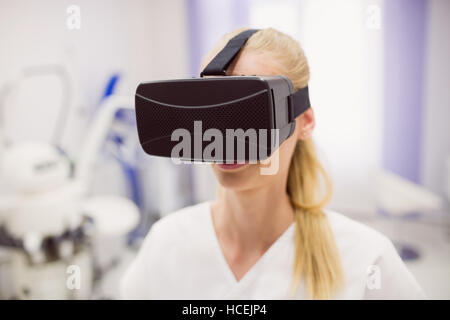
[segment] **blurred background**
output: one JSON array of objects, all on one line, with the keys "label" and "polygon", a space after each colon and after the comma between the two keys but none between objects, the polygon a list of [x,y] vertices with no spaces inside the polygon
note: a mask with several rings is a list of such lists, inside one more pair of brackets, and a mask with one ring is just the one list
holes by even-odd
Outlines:
[{"label": "blurred background", "polygon": [[118,299],[118,281],[153,223],[176,209],[216,197],[216,183],[210,168],[204,165],[174,165],[171,160],[146,156],[139,147],[134,120],[134,90],[141,81],[199,76],[200,60],[224,33],[243,26],[258,28],[274,27],[295,37],[304,48],[311,68],[310,93],[317,123],[314,135],[321,157],[333,180],[334,196],[329,208],[370,225],[390,237],[407,265],[430,298],[450,299],[450,89],[450,2],[446,0],[179,0],[157,1],[80,0],[0,1],[0,299],[58,298]]}]

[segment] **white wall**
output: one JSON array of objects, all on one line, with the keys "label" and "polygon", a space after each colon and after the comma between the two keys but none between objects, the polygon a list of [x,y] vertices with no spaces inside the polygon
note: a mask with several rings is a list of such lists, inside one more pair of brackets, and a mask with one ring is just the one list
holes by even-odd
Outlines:
[{"label": "white wall", "polygon": [[[446,157],[450,157],[450,92],[449,88],[450,84],[450,40],[449,36],[450,24],[450,1],[444,0],[430,0],[428,10],[428,21],[426,37],[427,44],[425,68],[425,85],[424,103],[422,165],[421,170],[422,181],[425,186],[444,197],[444,184],[450,184],[450,182],[445,178],[445,161]],[[450,174],[446,178],[450,180]]]}]

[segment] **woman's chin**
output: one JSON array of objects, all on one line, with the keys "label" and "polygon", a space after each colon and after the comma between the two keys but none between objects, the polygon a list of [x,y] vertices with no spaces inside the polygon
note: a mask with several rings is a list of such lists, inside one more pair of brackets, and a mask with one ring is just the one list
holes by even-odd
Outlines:
[{"label": "woman's chin", "polygon": [[251,165],[247,163],[243,164],[233,164],[225,165],[216,163],[212,165],[214,173],[220,185],[225,188],[230,189],[238,190],[247,188],[249,183],[253,180],[252,175]]}]

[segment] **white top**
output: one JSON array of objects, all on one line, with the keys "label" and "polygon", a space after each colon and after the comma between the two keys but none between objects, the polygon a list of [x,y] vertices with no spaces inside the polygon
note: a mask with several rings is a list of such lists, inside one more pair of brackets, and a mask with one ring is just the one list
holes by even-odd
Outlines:
[{"label": "white top", "polygon": [[[120,284],[122,298],[127,299],[290,299],[289,291],[293,276],[295,222],[291,225],[273,244],[249,271],[237,282],[223,255],[214,229],[209,201],[200,204],[182,209],[163,218],[153,225],[136,258],[130,266]],[[402,261],[389,239],[373,229],[333,211],[325,210],[335,237],[345,275],[344,284],[341,290],[334,298],[339,299],[421,299],[425,297],[420,287]],[[302,283],[295,299],[307,299],[307,294]]]}]

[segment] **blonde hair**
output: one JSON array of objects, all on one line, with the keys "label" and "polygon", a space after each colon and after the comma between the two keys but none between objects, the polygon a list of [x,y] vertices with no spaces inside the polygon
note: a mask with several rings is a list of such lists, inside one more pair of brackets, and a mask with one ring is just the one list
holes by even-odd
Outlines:
[{"label": "blonde hair", "polygon": [[[342,282],[343,274],[339,254],[331,228],[323,209],[330,199],[332,194],[331,182],[316,155],[313,140],[298,140],[292,157],[288,174],[287,192],[295,211],[296,230],[295,237],[295,258],[293,267],[294,279],[292,286],[292,293],[296,292],[301,281],[304,280],[309,299],[329,299],[336,293]],[[309,80],[309,69],[307,60],[299,43],[291,37],[272,28],[268,28],[259,31],[251,36],[240,52],[249,52],[268,53],[273,60],[275,66],[280,73],[290,78],[296,90],[305,87]],[[223,36],[217,45],[202,61],[202,70],[226,44],[231,38],[247,28],[240,28]]]}]

